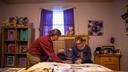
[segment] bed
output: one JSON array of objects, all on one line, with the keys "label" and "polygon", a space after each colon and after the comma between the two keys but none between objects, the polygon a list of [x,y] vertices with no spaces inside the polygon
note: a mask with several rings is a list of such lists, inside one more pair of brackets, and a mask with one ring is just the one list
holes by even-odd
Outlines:
[{"label": "bed", "polygon": [[65,64],[61,63],[49,62],[41,62],[37,64],[36,64],[31,67],[27,69],[23,68],[17,72],[86,72],[95,71],[100,72],[98,71],[102,72],[104,71],[107,72],[111,72],[112,70],[101,65],[95,64]]}]

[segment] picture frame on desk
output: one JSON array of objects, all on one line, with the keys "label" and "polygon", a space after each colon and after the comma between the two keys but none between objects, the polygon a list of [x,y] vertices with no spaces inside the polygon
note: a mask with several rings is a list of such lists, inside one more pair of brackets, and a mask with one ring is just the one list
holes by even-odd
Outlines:
[{"label": "picture frame on desk", "polygon": [[7,59],[6,63],[6,66],[14,66],[14,56],[7,56],[6,61]]},{"label": "picture frame on desk", "polygon": [[102,46],[103,50],[103,53],[106,54],[113,54],[115,49],[115,47],[113,46]]}]

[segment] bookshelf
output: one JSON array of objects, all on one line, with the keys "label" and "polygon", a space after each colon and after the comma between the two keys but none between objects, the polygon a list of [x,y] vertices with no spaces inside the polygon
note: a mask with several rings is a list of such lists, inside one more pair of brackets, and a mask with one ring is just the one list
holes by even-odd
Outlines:
[{"label": "bookshelf", "polygon": [[29,26],[3,26],[2,29],[2,47],[1,51],[2,49],[1,62],[1,67],[23,67],[27,66],[28,63],[27,58],[26,51],[27,53],[27,48],[29,48],[29,46],[32,40],[31,35],[32,37],[31,33],[32,35],[31,30],[32,32],[32,27],[28,25]]}]

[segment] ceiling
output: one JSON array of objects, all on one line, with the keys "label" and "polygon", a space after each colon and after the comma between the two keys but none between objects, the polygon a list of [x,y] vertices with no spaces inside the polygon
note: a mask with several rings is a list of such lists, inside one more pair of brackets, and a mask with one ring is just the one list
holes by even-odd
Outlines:
[{"label": "ceiling", "polygon": [[1,1],[7,4],[19,4],[32,3],[42,3],[55,2],[111,2],[113,0],[0,0]]}]

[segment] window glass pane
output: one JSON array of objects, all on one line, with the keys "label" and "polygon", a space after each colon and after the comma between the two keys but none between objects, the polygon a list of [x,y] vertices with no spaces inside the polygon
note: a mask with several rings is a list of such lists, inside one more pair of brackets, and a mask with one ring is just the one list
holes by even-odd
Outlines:
[{"label": "window glass pane", "polygon": [[57,28],[58,29],[61,31],[62,35],[64,35],[64,22],[63,11],[53,11],[53,29]]},{"label": "window glass pane", "polygon": [[64,35],[64,29],[63,25],[54,25],[53,29],[57,28],[58,29],[61,31],[62,35]]}]

